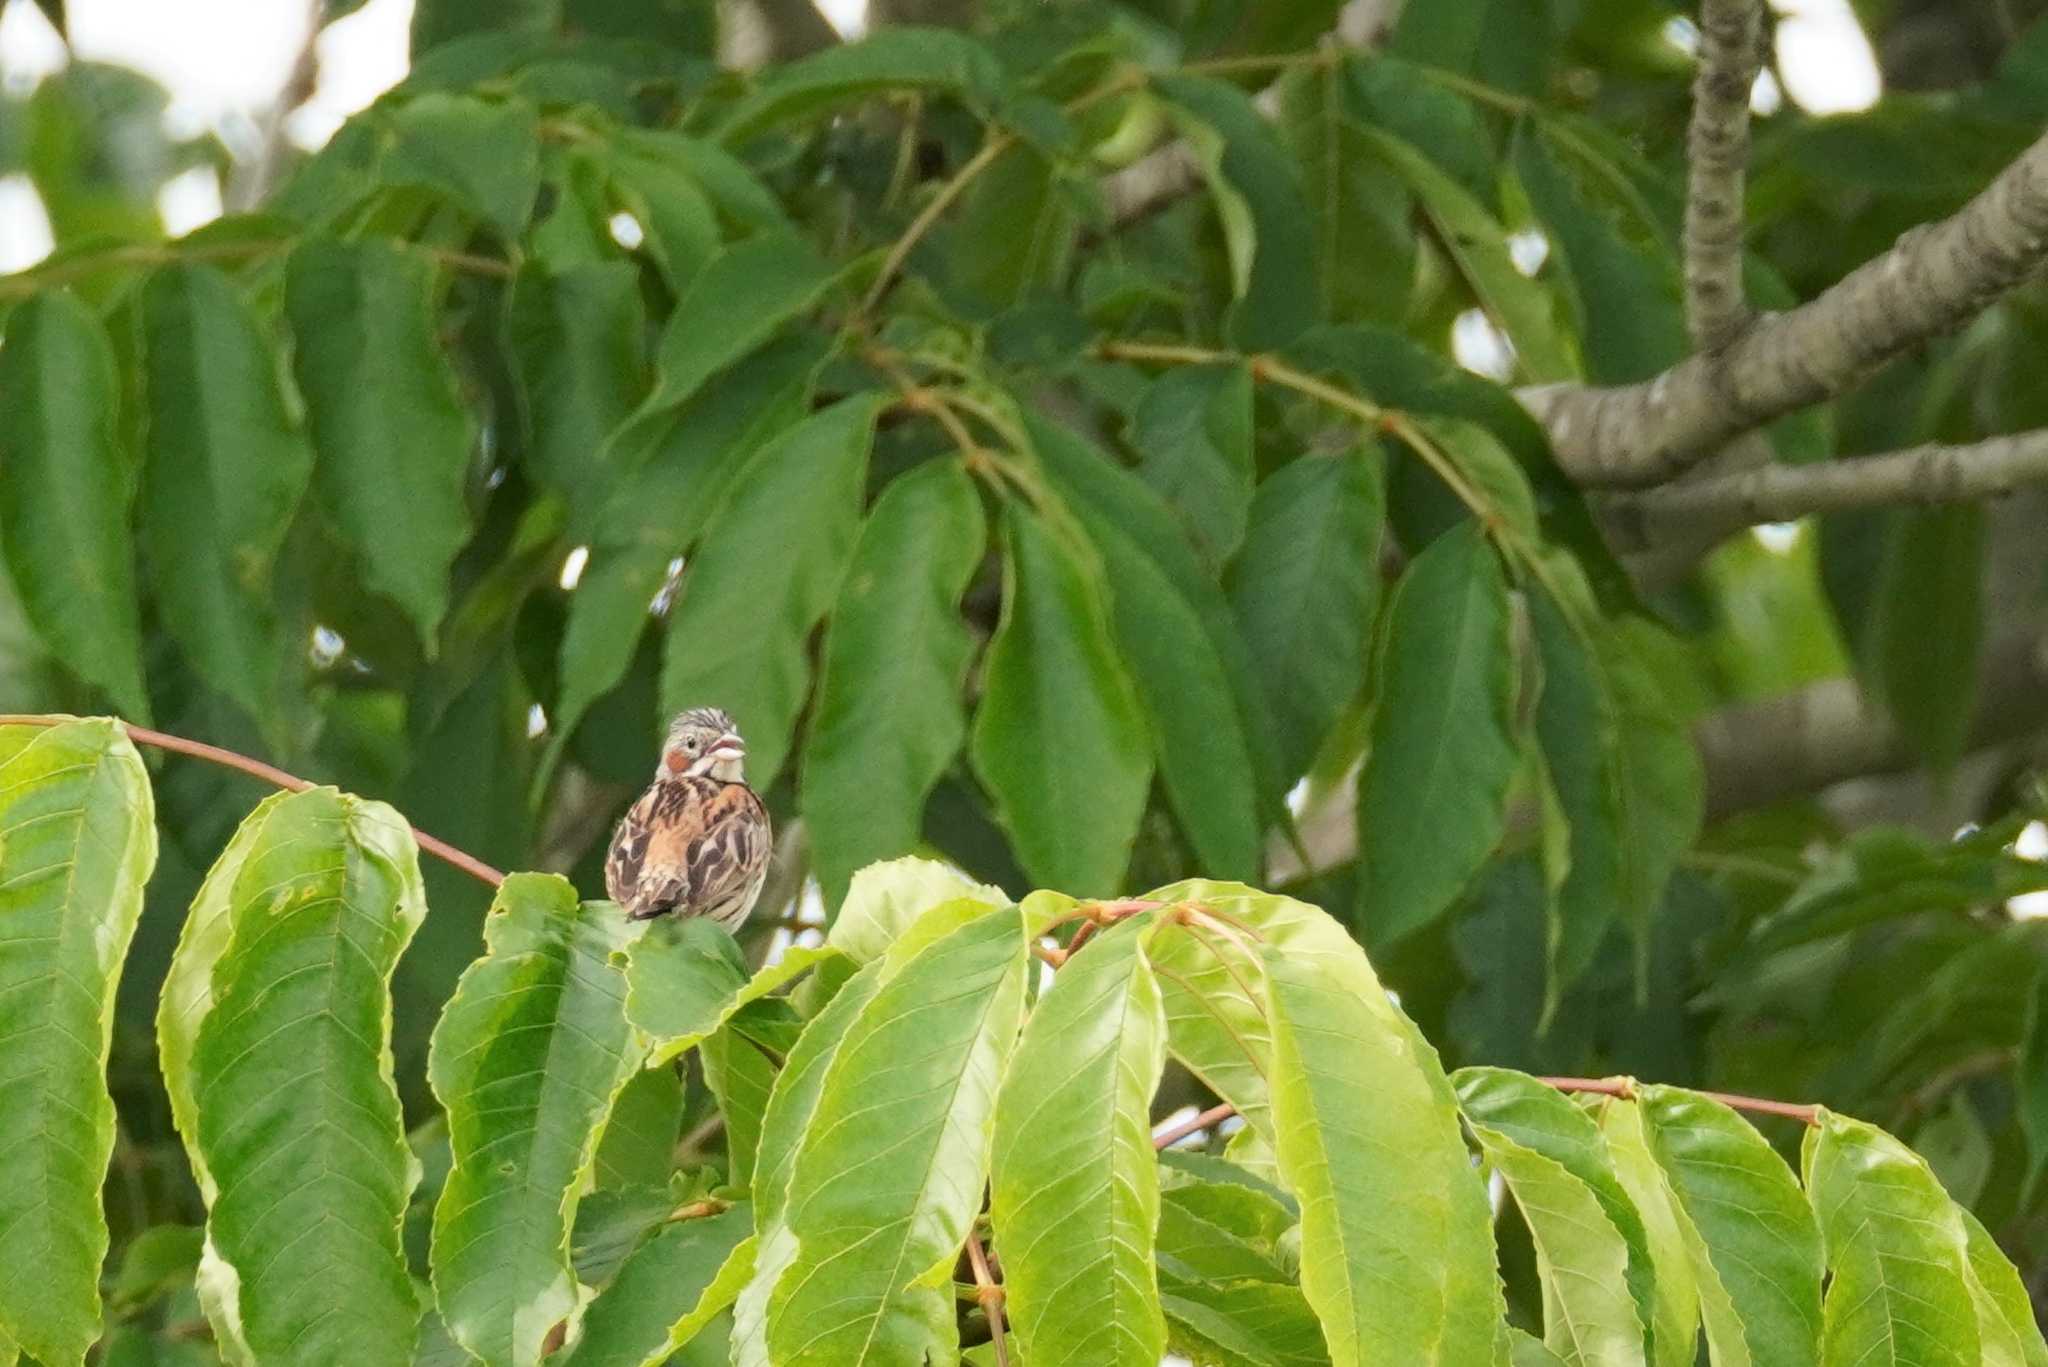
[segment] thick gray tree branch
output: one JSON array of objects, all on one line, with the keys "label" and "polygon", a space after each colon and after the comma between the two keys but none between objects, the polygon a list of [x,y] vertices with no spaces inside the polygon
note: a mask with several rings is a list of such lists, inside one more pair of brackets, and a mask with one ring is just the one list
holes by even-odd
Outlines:
[{"label": "thick gray tree branch", "polygon": [[2048,429],[1960,445],[1928,444],[1882,455],[1843,459],[1812,465],[1775,465],[1681,482],[1652,491],[1609,499],[1601,510],[1618,532],[1636,545],[1655,546],[1677,534],[1712,542],[1747,526],[1793,520],[1807,515],[1867,507],[1909,504],[1925,505],[2003,496],[2029,485],[2048,482]]},{"label": "thick gray tree branch", "polygon": [[1745,174],[1749,144],[1750,96],[1761,62],[1762,0],[1702,0],[1699,22],[1700,40],[1688,142],[1688,183],[1684,232],[1684,271],[1688,320],[1695,345],[1702,352],[1718,351],[1740,333],[1750,320],[1742,285],[1742,250]]},{"label": "thick gray tree branch", "polygon": [[1839,394],[1900,352],[1954,329],[2033,274],[2048,255],[2048,136],[2031,146],[1955,216],[1905,234],[1891,250],[1858,268],[1813,301],[1788,312],[1762,317],[1722,350],[1693,356],[1648,382],[1610,388],[1551,386],[1522,392],[1523,401],[1546,427],[1562,467],[1587,487],[1641,488],[1669,482],[1732,438],[1793,410]]}]

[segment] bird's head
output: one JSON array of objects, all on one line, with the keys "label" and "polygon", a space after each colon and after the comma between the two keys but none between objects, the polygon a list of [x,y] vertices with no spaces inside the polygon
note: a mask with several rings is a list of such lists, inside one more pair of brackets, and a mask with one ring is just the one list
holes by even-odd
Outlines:
[{"label": "bird's head", "polygon": [[678,714],[671,722],[661,754],[657,777],[706,776],[725,782],[737,782],[742,780],[745,746],[731,718],[722,710],[715,708],[693,708]]}]

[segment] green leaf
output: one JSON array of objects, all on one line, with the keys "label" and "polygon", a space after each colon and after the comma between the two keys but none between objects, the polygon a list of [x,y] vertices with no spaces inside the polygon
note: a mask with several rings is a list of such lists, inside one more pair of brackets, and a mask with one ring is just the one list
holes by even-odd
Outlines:
[{"label": "green leaf", "polygon": [[1180,75],[1155,77],[1152,87],[1161,98],[1184,113],[1183,130],[1196,150],[1223,223],[1232,266],[1235,303],[1227,329],[1234,344],[1247,351],[1285,346],[1314,323],[1318,294],[1314,286],[1316,263],[1314,231],[1293,165],[1268,123],[1243,91],[1221,80],[1205,76]]},{"label": "green leaf", "polygon": [[870,864],[854,874],[828,932],[827,943],[861,965],[881,958],[902,943],[912,926],[935,909],[960,900],[971,900],[990,910],[1010,905],[1010,898],[999,889],[975,882],[949,865],[923,858],[906,857]]},{"label": "green leaf", "polygon": [[519,368],[528,428],[526,458],[537,479],[568,495],[586,519],[602,509],[592,504],[603,491],[600,457],[606,437],[625,418],[643,388],[645,313],[636,269],[624,262],[591,262],[553,270],[538,261],[525,264],[516,276],[507,310],[508,341]]},{"label": "green leaf", "polygon": [[383,241],[344,242],[315,237],[294,250],[287,267],[286,305],[295,339],[295,364],[317,451],[316,484],[334,526],[361,557],[365,586],[394,600],[429,638],[449,605],[448,568],[468,537],[467,480],[475,431],[436,339],[432,269],[424,260]]},{"label": "green leaf", "polygon": [[1671,1196],[1671,1207],[1687,1248],[1706,1334],[1716,1367],[1797,1366],[1820,1361],[1821,1234],[1791,1173],[1766,1141],[1739,1115],[1717,1101],[1673,1087],[1639,1086],[1637,1103],[1647,1142]]},{"label": "green leaf", "polygon": [[1651,924],[1673,870],[1698,833],[1704,813],[1705,781],[1699,755],[1686,720],[1644,660],[1644,647],[1656,644],[1655,628],[1637,622],[1642,633],[1611,632],[1597,644],[1609,694],[1618,710],[1618,743],[1610,759],[1620,805],[1622,854],[1619,909],[1637,938],[1639,977],[1647,957]]},{"label": "green leaf", "polygon": [[1656,245],[1628,241],[1606,215],[1595,208],[1553,157],[1547,140],[1524,129],[1514,142],[1515,170],[1549,236],[1563,284],[1575,303],[1589,382],[1620,385],[1650,378],[1682,358],[1687,348],[1679,264]]},{"label": "green leaf", "polygon": [[1616,916],[1625,854],[1621,847],[1622,811],[1614,766],[1619,737],[1615,705],[1604,692],[1604,678],[1590,642],[1581,635],[1567,609],[1542,586],[1531,586],[1526,598],[1541,683],[1533,722],[1550,786],[1567,827],[1566,867],[1549,900],[1546,1010],[1553,1010],[1564,992],[1590,967]]},{"label": "green leaf", "polygon": [[1279,784],[1266,779],[1267,762],[1253,738],[1264,717],[1252,686],[1248,655],[1225,598],[1177,529],[1168,510],[1140,481],[1099,449],[1052,424],[1033,424],[1033,445],[1100,554],[1109,584],[1112,625],[1152,728],[1159,773],[1175,814],[1202,864],[1219,874],[1251,876],[1263,859],[1261,803],[1279,814]]},{"label": "green leaf", "polygon": [[1451,903],[1495,846],[1504,828],[1507,794],[1520,760],[1513,729],[1515,669],[1507,588],[1498,559],[1477,524],[1468,523],[1443,534],[1409,565],[1390,603],[1367,762],[1359,782],[1359,921],[1374,944],[1387,945],[1436,919]]},{"label": "green leaf", "polygon": [[753,1180],[756,1240],[755,1271],[735,1303],[733,1367],[769,1367],[768,1331],[771,1295],[797,1255],[798,1243],[788,1223],[792,1174],[803,1142],[809,1136],[830,1069],[836,1061],[853,1024],[874,999],[893,963],[879,958],[855,973],[814,1017],[788,1055],[777,1077],[762,1119]]},{"label": "green leaf", "polygon": [[2025,1141],[2027,1160],[2024,1194],[2031,1197],[2048,1165],[2048,972],[2037,972],[2029,999],[2019,1053],[2013,1071],[2015,1118]]},{"label": "green leaf", "polygon": [[972,920],[907,962],[853,1021],[830,1066],[790,1177],[787,1220],[798,1246],[794,1260],[778,1278],[770,1301],[767,1341],[777,1364],[865,1362],[912,1364],[957,1353],[950,1281],[953,1264],[981,1202],[996,1089],[1017,1036],[1028,956],[1020,913],[1003,909]]},{"label": "green leaf", "polygon": [[1983,508],[1960,503],[1938,508],[1902,511],[1896,515],[1874,599],[1868,654],[1876,689],[1902,734],[1928,763],[1945,772],[1963,753],[1974,717],[1978,660],[1984,633],[1984,568],[1988,537]]},{"label": "green leaf", "polygon": [[1130,438],[1139,455],[1138,473],[1175,510],[1212,570],[1229,561],[1244,538],[1255,481],[1251,375],[1243,365],[1171,368],[1154,381],[1134,414]]},{"label": "green leaf", "polygon": [[1000,62],[982,43],[965,34],[946,29],[900,25],[881,28],[858,42],[832,47],[776,69],[728,115],[717,136],[727,144],[736,144],[780,125],[809,118],[878,93],[901,89],[951,96],[982,112],[999,103],[1005,83]]},{"label": "green leaf", "polygon": [[1697,1288],[1692,1274],[1686,1240],[1668,1188],[1648,1146],[1639,1107],[1632,1101],[1609,1100],[1600,1105],[1599,1122],[1615,1175],[1641,1217],[1651,1264],[1655,1269],[1654,1367],[1695,1367],[1700,1324]]},{"label": "green leaf", "polygon": [[1262,995],[1263,964],[1251,947],[1216,937],[1173,934],[1155,938],[1146,951],[1158,977],[1172,1056],[1239,1112],[1248,1127],[1273,1141],[1275,1135],[1269,1090],[1272,1048],[1271,1026]]},{"label": "green leaf", "polygon": [[568,1247],[577,1199],[588,1184],[599,1141],[616,1096],[639,1064],[640,1048],[625,1014],[625,976],[609,959],[628,939],[628,926],[611,902],[579,903],[573,886],[555,875],[514,874],[501,887],[485,922],[486,952],[464,974],[432,1035],[428,1080],[447,1115],[454,1163],[434,1213],[432,1263],[439,1310],[453,1338],[487,1363],[537,1364],[545,1337],[578,1306]]},{"label": "green leaf", "polygon": [[26,616],[57,659],[134,719],[147,720],[129,516],[133,488],[131,464],[118,445],[119,386],[114,352],[96,316],[71,293],[45,290],[18,305],[6,319],[6,343],[0,354],[0,531],[0,547]]},{"label": "green leaf", "polygon": [[1131,918],[1098,937],[1068,963],[1033,1009],[997,1101],[991,1180],[991,1213],[1006,1291],[1005,1305],[1025,1359],[1034,1363],[1121,1364],[1156,1367],[1166,1343],[1151,1250],[1158,1216],[1158,1170],[1150,1135],[1149,1105],[1164,1060],[1165,1024],[1158,986],[1142,953],[1156,926],[1151,918]]},{"label": "green leaf", "polygon": [[1547,1345],[1568,1363],[1643,1364],[1655,1311],[1653,1266],[1642,1220],[1614,1173],[1598,1126],[1567,1097],[1535,1079],[1500,1068],[1462,1069],[1454,1078],[1463,1112],[1488,1161],[1502,1177],[1522,1213],[1534,1244],[1544,1291]]},{"label": "green leaf", "polygon": [[536,114],[532,106],[516,101],[493,103],[469,96],[434,92],[418,95],[399,107],[390,119],[395,141],[386,153],[380,170],[393,183],[422,185],[444,194],[492,228],[508,243],[517,240],[530,217],[539,185],[539,148]]},{"label": "green leaf", "polygon": [[746,163],[716,142],[667,129],[625,128],[617,131],[618,144],[628,163],[649,163],[676,169],[688,175],[732,228],[748,231],[789,227],[789,220],[779,200]]},{"label": "green leaf", "polygon": [[683,1080],[675,1068],[643,1068],[617,1093],[595,1157],[592,1176],[597,1188],[661,1185],[667,1181],[673,1169],[684,1102]]},{"label": "green leaf", "polygon": [[1019,142],[1000,153],[970,185],[948,237],[947,278],[978,313],[993,314],[1023,302],[1039,290],[1058,285],[1068,269],[1077,235],[1077,216],[1070,192],[1061,183],[1058,164],[1037,147]]},{"label": "green leaf", "polygon": [[[1590,1337],[1561,1336],[1552,1321],[1549,1345],[1568,1361],[1641,1361],[1646,1347],[1655,1347],[1658,1362],[1673,1357],[1690,1364],[1692,1355],[1655,1343],[1657,1320],[1659,1272],[1649,1231],[1624,1185],[1598,1124],[1554,1086],[1503,1068],[1463,1068],[1451,1077],[1458,1090],[1458,1105],[1521,1205],[1540,1258],[1548,1265],[1546,1302]],[[1622,1243],[1623,1272],[1602,1271],[1586,1283],[1565,1269],[1568,1257],[1612,1261],[1609,1233]],[[1614,1306],[1615,1291],[1621,1291],[1626,1323]]]},{"label": "green leaf", "polygon": [[1536,384],[1577,378],[1568,346],[1559,331],[1550,299],[1540,284],[1520,274],[1508,253],[1506,228],[1479,200],[1405,141],[1374,128],[1364,131],[1381,156],[1397,170],[1421,203],[1440,243],[1492,322],[1514,346],[1521,376]]},{"label": "green leaf", "polygon": [[1303,456],[1263,480],[1253,503],[1247,538],[1228,579],[1232,605],[1259,678],[1271,721],[1277,765],[1289,784],[1309,770],[1325,737],[1364,686],[1372,625],[1378,609],[1380,582],[1378,564],[1385,514],[1381,461],[1375,452],[1353,451],[1334,457]]},{"label": "green leaf", "polygon": [[667,580],[670,562],[682,553],[710,519],[726,489],[761,444],[795,423],[806,410],[816,352],[811,346],[769,347],[735,366],[724,382],[661,421],[653,450],[608,452],[618,486],[598,521],[601,534],[572,599],[559,656],[561,692],[552,716],[554,740],[535,778],[538,792],[588,708],[626,676],[655,597]]},{"label": "green leaf", "polygon": [[830,607],[855,548],[870,445],[882,396],[870,392],[843,400],[792,427],[751,457],[687,569],[669,621],[661,684],[664,715],[695,706],[721,706],[731,713],[749,742],[749,781],[765,791],[780,771],[809,685],[808,635]]},{"label": "green leaf", "polygon": [[1321,1329],[1298,1286],[1246,1280],[1221,1284],[1200,1280],[1175,1281],[1162,1290],[1161,1300],[1168,1322],[1172,1350],[1198,1363],[1247,1364],[1251,1367],[1325,1367],[1331,1360],[1325,1348]]},{"label": "green leaf", "polygon": [[647,1042],[646,1066],[663,1066],[714,1033],[746,1003],[757,1000],[838,951],[830,948],[791,947],[780,959],[749,976],[737,945],[729,931],[701,917],[656,921],[631,947],[626,972],[626,1016]]},{"label": "green leaf", "polygon": [[1026,871],[1043,885],[1085,895],[1108,895],[1120,887],[1144,808],[1151,778],[1150,739],[1134,690],[1113,648],[1094,571],[1040,518],[1013,504],[1005,512],[1003,611],[985,663],[984,690],[969,748],[975,770],[998,804],[998,814]]},{"label": "green leaf", "polygon": [[1315,276],[1324,321],[1369,320],[1397,325],[1404,318],[1411,298],[1417,251],[1411,200],[1405,186],[1376,153],[1347,102],[1343,67],[1330,61],[1285,71],[1276,87],[1279,104],[1275,128],[1302,174],[1305,204],[1314,230]]},{"label": "green leaf", "polygon": [[312,449],[287,407],[273,348],[226,275],[206,265],[173,265],[153,274],[142,293],[147,450],[140,504],[141,531],[164,621],[205,681],[259,718],[274,711],[279,662],[272,568],[312,474]]},{"label": "green leaf", "polygon": [[239,1359],[409,1364],[420,1315],[398,1236],[418,1170],[405,1143],[390,1054],[390,973],[426,911],[412,833],[392,808],[322,788],[271,798],[253,811],[203,885],[185,926],[161,1002],[158,1029],[166,1085],[209,1212],[201,1297],[220,1341]]},{"label": "green leaf", "polygon": [[1941,1109],[1913,1132],[1912,1149],[1924,1159],[1943,1189],[1965,1208],[1978,1200],[1990,1175],[1994,1159],[1992,1141],[1966,1091],[1953,1091]]},{"label": "green leaf", "polygon": [[714,375],[756,350],[786,323],[808,311],[837,274],[804,239],[789,233],[766,233],[731,246],[707,264],[677,304],[664,333],[658,353],[656,384],[642,411],[670,409],[688,399]]},{"label": "green leaf", "polygon": [[9,1100],[0,1113],[0,1154],[6,1157],[8,1180],[0,1185],[0,1224],[13,1274],[0,1280],[0,1337],[52,1367],[80,1362],[101,1331],[100,1276],[110,1240],[100,1201],[115,1138],[115,1110],[105,1082],[116,987],[157,850],[151,792],[141,759],[115,722],[89,719],[52,727],[0,726],[0,924],[0,1072]]},{"label": "green leaf", "polygon": [[974,643],[960,617],[960,598],[982,560],[986,540],[981,505],[971,479],[952,460],[936,460],[891,481],[868,517],[838,595],[825,641],[817,704],[801,766],[801,809],[810,834],[812,857],[828,906],[838,906],[855,871],[881,858],[904,855],[920,844],[924,804],[932,787],[956,758],[967,731],[962,691]]},{"label": "green leaf", "polygon": [[2034,1313],[2030,1297],[2018,1273],[1985,1228],[1969,1210],[1958,1207],[1953,1212],[1963,1225],[1966,1248],[1965,1270],[1975,1302],[1980,1339],[1988,1362],[2003,1367],[2040,1367],[2048,1362],[2048,1347]]},{"label": "green leaf", "polygon": [[684,1347],[704,1323],[731,1304],[751,1267],[752,1208],[743,1202],[715,1214],[666,1223],[625,1260],[611,1282],[586,1311],[581,1336],[564,1362],[566,1367],[652,1367]]},{"label": "green leaf", "polygon": [[1922,1159],[1896,1140],[1866,1124],[1824,1112],[1820,1125],[1810,1133],[1803,1151],[1804,1180],[1825,1241],[1829,1278],[1821,1359],[1827,1365],[1883,1361],[1967,1367],[1980,1363],[1976,1310],[1965,1275],[1965,1243],[1948,1197]]},{"label": "green leaf", "polygon": [[644,231],[646,254],[652,258],[675,297],[683,298],[707,264],[723,250],[716,208],[694,176],[665,156],[645,154],[624,143],[612,147],[607,161],[619,200]]},{"label": "green leaf", "polygon": [[1434,1053],[1389,999],[1356,943],[1327,915],[1274,898],[1264,922],[1265,996],[1273,1032],[1272,1103],[1280,1173],[1301,1204],[1300,1286],[1322,1322],[1334,1363],[1465,1364],[1490,1361],[1502,1305],[1494,1263],[1490,1210],[1482,1182],[1466,1156],[1454,1098]]},{"label": "green leaf", "polygon": [[204,1230],[196,1226],[168,1224],[150,1226],[134,1236],[121,1257],[119,1270],[108,1287],[108,1301],[117,1311],[146,1305],[167,1294],[192,1287],[204,1243]]},{"label": "green leaf", "polygon": [[[724,1125],[728,1163],[727,1181],[734,1186],[751,1187],[766,1107],[779,1071],[770,1056],[728,1024],[703,1040],[698,1048],[706,1083],[716,1100]],[[668,1070],[652,1070],[644,1076],[659,1076]]]}]

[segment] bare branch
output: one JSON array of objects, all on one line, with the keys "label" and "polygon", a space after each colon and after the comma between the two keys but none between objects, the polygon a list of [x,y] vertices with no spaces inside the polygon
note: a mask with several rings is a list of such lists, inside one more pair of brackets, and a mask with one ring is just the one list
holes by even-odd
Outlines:
[{"label": "bare branch", "polygon": [[1733,437],[1789,412],[1844,392],[1885,361],[1920,343],[1953,330],[2033,274],[2048,256],[2048,137],[2042,137],[1956,215],[1905,234],[1891,250],[1861,266],[1816,299],[1786,313],[1762,317],[1721,351],[1693,356],[1649,381],[1613,388],[1550,386],[1524,391],[1520,397],[1548,430],[1559,461],[1570,475],[1588,487],[1640,488],[1670,481]]},{"label": "bare branch", "polygon": [[1935,504],[2002,496],[2028,485],[2048,482],[2048,429],[1960,445],[1927,444],[1887,454],[1806,465],[1775,465],[1681,483],[1611,500],[1602,510],[1639,544],[1656,545],[1668,531],[1715,541],[1740,528],[1764,523],[1790,521],[1806,515],[1882,505]]},{"label": "bare branch", "polygon": [[1745,175],[1749,141],[1750,94],[1761,63],[1761,0],[1702,0],[1699,22],[1700,46],[1688,140],[1688,184],[1684,236],[1687,312],[1694,344],[1702,352],[1718,351],[1743,330],[1750,318],[1742,287],[1742,245]]}]

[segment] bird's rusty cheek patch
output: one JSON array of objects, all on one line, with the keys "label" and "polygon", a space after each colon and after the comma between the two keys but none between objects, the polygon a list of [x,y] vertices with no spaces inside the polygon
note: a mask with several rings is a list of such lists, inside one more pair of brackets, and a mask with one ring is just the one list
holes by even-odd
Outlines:
[{"label": "bird's rusty cheek patch", "polygon": [[666,750],[663,754],[663,764],[670,773],[681,774],[687,767],[687,757],[679,750]]}]

